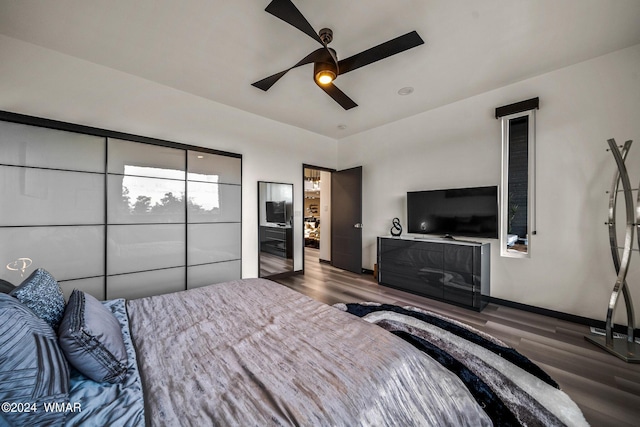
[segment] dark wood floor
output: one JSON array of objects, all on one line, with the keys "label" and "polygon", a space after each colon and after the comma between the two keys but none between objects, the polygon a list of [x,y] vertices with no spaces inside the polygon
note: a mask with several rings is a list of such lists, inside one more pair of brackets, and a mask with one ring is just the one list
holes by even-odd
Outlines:
[{"label": "dark wood floor", "polygon": [[573,323],[508,307],[490,304],[480,313],[378,285],[372,275],[358,275],[340,270],[318,260],[318,250],[306,248],[305,253],[305,274],[277,280],[283,284],[324,303],[372,301],[400,305],[410,305],[440,313],[471,325],[500,339],[534,361],[555,379],[566,393],[577,403],[592,426],[640,426],[640,364],[629,364],[599,349],[585,340],[584,335],[590,333],[587,326]]},{"label": "dark wood floor", "polygon": [[293,271],[294,267],[293,258],[285,258],[262,251],[260,253],[260,277],[265,277],[271,275],[280,274],[286,272]]}]

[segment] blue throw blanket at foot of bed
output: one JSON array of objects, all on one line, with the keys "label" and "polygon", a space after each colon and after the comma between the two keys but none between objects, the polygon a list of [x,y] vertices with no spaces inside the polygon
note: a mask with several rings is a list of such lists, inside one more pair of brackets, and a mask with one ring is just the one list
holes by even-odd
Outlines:
[{"label": "blue throw blanket at foot of bed", "polygon": [[580,409],[564,392],[560,391],[557,383],[539,367],[527,358],[494,337],[456,321],[437,314],[416,308],[374,303],[338,304],[334,306],[378,325],[405,340],[456,374],[496,426],[558,426],[567,425],[571,426],[588,425]]}]

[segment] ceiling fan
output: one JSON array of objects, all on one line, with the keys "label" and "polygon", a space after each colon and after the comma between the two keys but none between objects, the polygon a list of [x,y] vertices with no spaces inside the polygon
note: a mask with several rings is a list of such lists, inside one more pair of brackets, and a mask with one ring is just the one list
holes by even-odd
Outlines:
[{"label": "ceiling fan", "polygon": [[415,30],[347,58],[338,61],[335,50],[326,46],[333,40],[332,29],[324,28],[317,33],[302,14],[290,0],[274,0],[266,7],[265,11],[286,22],[320,43],[322,47],[312,52],[290,68],[253,83],[252,86],[266,91],[290,70],[310,63],[314,63],[314,80],[318,85],[322,89],[346,110],[356,107],[358,105],[332,83],[340,75],[420,45],[424,42]]}]

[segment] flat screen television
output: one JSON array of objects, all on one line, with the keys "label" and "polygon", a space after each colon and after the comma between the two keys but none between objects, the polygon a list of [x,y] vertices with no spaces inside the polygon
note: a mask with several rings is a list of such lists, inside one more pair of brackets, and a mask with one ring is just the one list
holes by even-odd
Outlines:
[{"label": "flat screen television", "polygon": [[407,233],[414,233],[436,235],[443,237],[467,237],[498,238],[498,186],[493,186],[480,187],[407,192]]},{"label": "flat screen television", "polygon": [[266,221],[270,223],[286,224],[287,220],[286,213],[286,201],[266,201]]}]

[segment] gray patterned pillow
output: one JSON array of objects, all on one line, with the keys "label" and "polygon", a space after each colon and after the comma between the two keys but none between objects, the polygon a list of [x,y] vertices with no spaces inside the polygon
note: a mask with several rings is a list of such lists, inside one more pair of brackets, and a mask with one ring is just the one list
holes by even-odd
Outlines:
[{"label": "gray patterned pillow", "polygon": [[4,412],[0,418],[0,425],[62,425],[65,418],[65,412],[47,412],[44,407],[45,403],[67,404],[69,400],[69,368],[51,327],[17,300],[9,295],[0,293],[0,376],[0,402],[23,404],[27,402],[36,405],[29,408],[37,411],[25,412]]},{"label": "gray patterned pillow", "polygon": [[64,313],[65,305],[64,297],[61,289],[58,283],[52,275],[42,268],[36,270],[16,288],[8,294],[15,297],[21,302],[35,313],[39,317],[44,320],[56,331]]},{"label": "gray patterned pillow", "polygon": [[9,282],[2,279],[0,279],[0,293],[9,293],[16,288],[15,287],[15,286]]},{"label": "gray patterned pillow", "polygon": [[68,361],[80,372],[87,377],[98,382],[118,383],[124,381],[127,370],[127,356],[120,325],[114,314],[94,297],[76,289],[71,294],[58,332],[60,345]]}]

